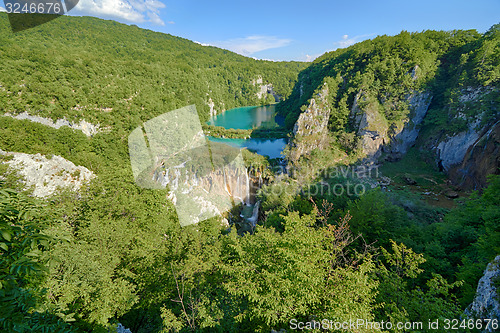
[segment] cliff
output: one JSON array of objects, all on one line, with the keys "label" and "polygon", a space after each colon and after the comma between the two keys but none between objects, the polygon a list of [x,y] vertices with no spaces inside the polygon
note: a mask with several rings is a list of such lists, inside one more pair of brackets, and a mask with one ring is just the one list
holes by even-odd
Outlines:
[{"label": "cliff", "polygon": [[[322,129],[328,127],[339,148],[355,158],[361,157],[364,164],[375,164],[400,160],[412,146],[421,151],[428,164],[445,172],[454,184],[464,189],[479,189],[483,187],[488,173],[498,173],[498,130],[500,94],[498,90],[498,66],[500,59],[496,48],[500,37],[497,26],[482,34],[473,31],[402,33],[394,37],[382,36],[322,55],[301,72],[289,98],[280,103],[277,109],[286,119],[286,126],[293,129],[315,126],[315,131],[307,136],[315,136],[310,145],[306,144],[300,145],[296,137],[292,144],[290,161],[320,146],[318,138]],[[310,120],[317,108],[329,109],[331,116],[327,127]],[[320,105],[317,93],[326,81],[329,87],[329,96],[324,106]]]},{"label": "cliff", "polygon": [[253,80],[252,83],[253,86],[257,86],[258,90],[256,95],[259,100],[266,100],[275,103],[279,102],[282,98],[282,96],[278,95],[275,91],[272,83],[266,83],[265,85],[263,79],[260,75],[258,78]]},{"label": "cliff", "polygon": [[325,83],[319,92],[317,92],[313,98],[311,98],[308,106],[303,113],[301,113],[293,128],[293,138],[290,144],[290,150],[289,159],[292,163],[296,161],[303,155],[309,154],[312,150],[324,147],[326,143],[328,123],[331,111],[328,101],[329,90],[327,84]]},{"label": "cliff", "polygon": [[[459,103],[440,112],[446,112],[450,120],[446,124],[451,126],[454,121],[461,121],[466,123],[463,130],[450,134],[448,127],[442,128],[436,125],[429,129],[434,135],[422,138],[417,142],[423,122],[427,114],[432,97],[429,91],[408,93],[406,101],[409,107],[409,115],[400,121],[389,123],[380,111],[384,106],[367,99],[361,91],[356,95],[350,115],[357,130],[356,132],[360,140],[362,152],[366,157],[365,162],[377,163],[383,155],[385,161],[397,161],[408,151],[409,147],[416,145],[418,149],[432,151],[435,157],[434,165],[446,173],[454,184],[465,190],[476,190],[485,187],[488,174],[497,174],[500,166],[500,123],[499,114],[484,109],[483,101],[489,94],[499,92],[494,87],[478,88],[469,88],[461,90],[458,99]],[[466,116],[467,108],[474,108],[475,115]]]},{"label": "cliff", "polygon": [[[277,103],[281,101],[283,97],[276,92],[274,87],[272,83],[264,83],[262,76],[259,76],[255,79],[251,80],[251,85],[255,91],[255,95],[249,98],[248,105],[265,104],[270,104]],[[213,99],[217,99],[208,93],[207,92],[208,100],[205,104],[209,107],[209,116],[212,117],[223,112],[227,110],[225,103],[223,102],[216,103]],[[238,93],[243,95],[243,90]]]},{"label": "cliff", "polygon": [[91,171],[82,166],[77,166],[71,162],[61,157],[56,155],[49,158],[40,154],[29,154],[9,152],[4,152],[0,149],[0,154],[8,158],[5,162],[14,173],[21,178],[20,181],[24,183],[25,188],[33,190],[33,196],[38,197],[50,197],[59,189],[70,189],[76,191],[96,176]]},{"label": "cliff", "polygon": [[483,129],[482,133],[474,143],[468,147],[464,157],[460,163],[450,168],[448,172],[452,180],[463,189],[468,189],[477,190],[485,187],[487,183],[487,176],[491,174],[498,174],[500,166],[500,120],[493,124]]},{"label": "cliff", "polygon": [[447,173],[454,184],[459,187],[466,190],[477,190],[483,188],[486,184],[487,174],[498,174],[500,153],[499,149],[500,135],[500,112],[494,102],[496,96],[500,95],[500,91],[494,87],[488,86],[474,88],[470,86],[459,91],[458,102],[450,106],[442,112],[447,112],[449,120],[447,125],[451,127],[458,123],[462,123],[461,129],[452,133],[446,128],[435,128],[431,136],[422,140],[421,148],[433,151],[435,156],[435,162],[438,168]]},{"label": "cliff", "polygon": [[29,114],[26,110],[25,112],[16,115],[12,115],[9,113],[4,114],[4,116],[11,117],[15,119],[22,120],[26,119],[27,120],[45,125],[53,128],[58,129],[64,126],[77,130],[82,131],[86,136],[90,137],[104,130],[100,128],[100,125],[95,125],[90,123],[83,119],[76,123],[69,121],[65,118],[54,121],[52,119]]},{"label": "cliff", "polygon": [[[483,276],[480,280],[476,291],[476,295],[472,304],[465,311],[466,315],[475,319],[495,319],[500,320],[500,301],[498,291],[498,283],[500,280],[500,254],[488,265],[484,272]],[[482,331],[483,332],[493,332],[498,331],[492,327]]]}]

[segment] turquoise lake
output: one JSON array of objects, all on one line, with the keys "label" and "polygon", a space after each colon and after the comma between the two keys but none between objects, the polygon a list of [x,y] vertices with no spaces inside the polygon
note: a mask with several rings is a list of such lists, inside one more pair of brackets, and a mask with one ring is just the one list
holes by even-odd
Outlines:
[{"label": "turquoise lake", "polygon": [[[276,115],[275,106],[242,107],[228,110],[211,118],[206,124],[227,128],[240,129],[265,128],[272,128],[283,124],[282,118]],[[259,154],[268,156],[271,158],[277,158],[282,157],[281,154],[288,141],[282,138],[276,139],[253,138],[247,139],[226,139],[209,137],[209,141],[224,143],[237,148],[246,148]]]}]

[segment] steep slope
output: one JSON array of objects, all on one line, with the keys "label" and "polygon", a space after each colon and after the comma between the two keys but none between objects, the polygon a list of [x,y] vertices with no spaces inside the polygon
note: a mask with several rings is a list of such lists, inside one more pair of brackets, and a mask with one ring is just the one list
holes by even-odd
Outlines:
[{"label": "steep slope", "polygon": [[140,117],[143,121],[161,113],[191,104],[196,104],[203,121],[212,113],[238,106],[253,105],[275,100],[274,95],[286,98],[290,93],[299,70],[305,67],[300,63],[283,63],[256,60],[214,47],[203,46],[185,39],[121,24],[89,17],[63,17],[33,29],[14,34],[10,31],[6,13],[0,13],[0,50],[2,63],[0,81],[0,100],[4,113],[18,114],[26,111],[31,115],[49,117],[55,121],[64,117],[73,123],[83,119],[106,126],[115,125],[124,118],[133,119]]},{"label": "steep slope", "polygon": [[[305,67],[304,63],[259,61],[217,48],[204,46],[182,38],[90,17],[63,17],[35,28],[14,34],[10,31],[7,15],[0,12],[0,150],[32,154],[58,155],[99,174],[104,164],[109,171],[119,164],[126,168],[128,161],[126,138],[132,129],[159,115],[190,104],[195,104],[201,123],[211,116],[233,107],[263,104],[287,98],[296,80],[299,71]],[[81,137],[80,131],[91,139],[86,140]],[[58,129],[52,132],[48,127]]]},{"label": "steep slope", "polygon": [[[329,115],[328,126],[329,131],[343,149],[356,150],[367,164],[398,160],[414,145],[425,151],[433,151],[434,157],[430,164],[448,173],[454,183],[466,189],[477,189],[485,186],[487,174],[498,173],[499,164],[496,133],[496,127],[500,118],[500,26],[496,25],[483,35],[470,31],[402,33],[393,37],[383,36],[323,55],[301,73],[289,99],[279,105],[279,112],[285,116],[288,128],[301,124],[319,90],[328,91],[321,104],[323,111],[317,114]],[[296,147],[298,140],[308,141],[301,135],[293,141]],[[344,138],[351,135],[351,144],[346,146]],[[488,154],[479,153],[479,147],[483,148]]]}]

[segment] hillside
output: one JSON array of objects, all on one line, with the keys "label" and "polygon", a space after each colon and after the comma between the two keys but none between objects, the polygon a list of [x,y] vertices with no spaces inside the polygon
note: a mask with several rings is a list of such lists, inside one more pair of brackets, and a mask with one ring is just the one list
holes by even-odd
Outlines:
[{"label": "hillside", "polygon": [[[302,112],[306,113],[314,101],[321,106],[318,112],[329,119],[327,126],[328,130],[338,143],[342,142],[345,150],[359,149],[360,154],[372,163],[400,160],[412,146],[427,154],[426,161],[436,169],[448,173],[455,184],[467,190],[480,189],[486,185],[487,174],[498,174],[498,157],[499,151],[495,148],[500,117],[499,103],[500,57],[498,50],[500,41],[500,32],[498,24],[482,35],[473,30],[444,32],[426,31],[419,33],[403,32],[393,37],[383,36],[323,55],[299,75],[299,79],[289,99],[279,105],[279,111],[285,116],[288,127],[292,128]],[[487,147],[488,155],[481,155],[479,147]],[[467,149],[481,142],[475,151]],[[303,146],[312,146],[306,141]]]},{"label": "hillside", "polygon": [[[475,291],[479,280],[498,276],[499,269],[482,276],[487,266],[500,252],[500,178],[498,174],[498,136],[500,61],[500,32],[497,25],[484,34],[468,31],[407,33],[380,37],[323,55],[312,63],[256,61],[218,48],[202,46],[184,39],[96,18],[64,17],[14,35],[9,31],[6,14],[0,12],[0,108],[0,191],[0,327],[7,332],[115,332],[122,324],[133,332],[265,332],[294,329],[294,324],[314,325],[323,318],[328,319],[326,330],[356,318],[369,323],[424,323],[422,328],[385,330],[435,332],[426,324],[434,320],[472,318],[485,325],[482,303],[499,304],[490,292],[499,284],[492,281]],[[145,129],[168,137],[186,151],[140,172],[146,187],[136,184],[130,162],[128,137],[134,131],[141,153],[147,150],[142,124],[173,110],[195,104],[200,120],[233,107],[274,103],[276,94],[282,101],[276,105],[285,118],[290,141],[283,162],[213,144],[205,147],[201,128],[190,122],[164,130],[163,125]],[[179,168],[201,168],[206,177],[207,197],[232,192],[229,212],[181,228],[175,197],[164,187],[150,185],[157,177],[168,180],[168,162]],[[253,183],[256,205],[236,203],[236,195],[242,200]],[[239,161],[232,173],[213,167]],[[172,113],[197,118],[192,107]],[[362,325],[360,332],[380,331]],[[233,184],[245,179],[246,189]],[[486,314],[493,319],[497,306]],[[186,164],[186,159],[205,162]],[[253,219],[245,224],[245,213]]]},{"label": "hillside", "polygon": [[474,31],[426,31],[419,33],[402,32],[396,36],[383,36],[323,55],[302,71],[289,99],[279,104],[278,108],[293,134],[287,157],[291,180],[273,186],[291,187],[300,186],[302,197],[274,196],[275,188],[263,196],[263,206],[280,213],[267,213],[266,225],[280,228],[284,220],[278,217],[287,210],[300,209],[306,203],[299,201],[312,197],[315,204],[326,206],[331,215],[327,220],[331,223],[346,214],[351,214],[350,225],[352,231],[363,236],[363,242],[389,248],[392,241],[401,242],[424,256],[424,277],[439,273],[448,281],[463,284],[453,292],[464,308],[472,302],[478,281],[488,263],[498,255],[498,208],[493,208],[499,197],[497,186],[500,172],[500,33],[498,24],[482,35]]},{"label": "hillside", "polygon": [[14,34],[10,31],[6,14],[1,12],[0,21],[2,63],[0,100],[6,112],[14,114],[27,111],[31,114],[57,119],[65,117],[72,122],[84,118],[88,121],[106,126],[121,122],[124,117],[138,122],[186,105],[195,104],[203,121],[207,120],[210,112],[220,112],[233,107],[260,104],[271,99],[265,94],[258,96],[262,85],[272,84],[275,93],[285,98],[289,95],[295,82],[298,71],[305,66],[300,63],[280,63],[250,59],[225,50],[200,45],[185,39],[121,24],[88,17],[63,17],[33,29]]}]

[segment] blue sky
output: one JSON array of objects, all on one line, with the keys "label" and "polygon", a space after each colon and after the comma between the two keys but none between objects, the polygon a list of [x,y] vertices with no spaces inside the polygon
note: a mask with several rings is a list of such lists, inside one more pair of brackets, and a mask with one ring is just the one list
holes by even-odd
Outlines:
[{"label": "blue sky", "polygon": [[378,35],[394,35],[403,30],[411,31],[436,30],[473,29],[484,32],[492,25],[500,22],[500,0],[417,0],[413,1],[375,0],[368,1],[306,0],[299,1],[265,0],[202,1],[186,0],[81,0],[71,15],[87,15],[116,20],[125,23],[186,38],[200,43],[222,47],[244,55],[260,59],[309,61],[325,52],[350,45],[361,40],[373,38]]}]

